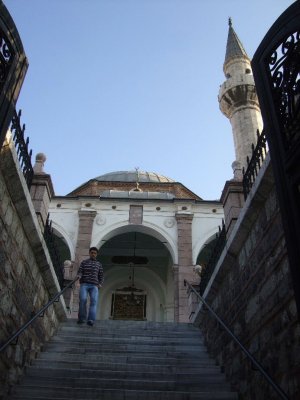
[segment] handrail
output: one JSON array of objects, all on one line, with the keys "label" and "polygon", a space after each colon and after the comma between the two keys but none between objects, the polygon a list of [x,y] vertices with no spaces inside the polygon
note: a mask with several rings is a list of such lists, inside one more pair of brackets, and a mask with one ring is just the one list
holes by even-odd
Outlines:
[{"label": "handrail", "polygon": [[266,157],[267,151],[268,151],[267,146],[267,141],[266,134],[263,129],[261,133],[257,130],[256,134],[257,138],[256,146],[252,143],[251,147],[252,149],[252,155],[250,160],[247,155],[247,169],[243,168],[242,173],[243,171],[243,187],[244,199],[246,200],[249,193],[253,185],[261,167]]},{"label": "handrail", "polygon": [[79,278],[78,275],[75,279],[70,282],[59,292],[44,306],[28,321],[9,338],[0,348],[0,352],[1,352],[6,349],[7,346],[16,339],[18,339],[19,335],[33,323],[38,317],[43,316],[46,309],[50,307],[65,291],[67,289],[75,283]]},{"label": "handrail", "polygon": [[217,320],[220,324],[231,337],[239,346],[246,355],[269,383],[277,393],[280,397],[280,398],[285,400],[289,400],[289,397],[287,395],[276,383],[265,370],[262,366],[254,357],[244,346],[231,330],[227,326],[219,316],[215,312],[210,306],[196,290],[188,281],[184,280],[184,285],[188,285],[191,290],[197,295],[200,300],[212,314]]}]

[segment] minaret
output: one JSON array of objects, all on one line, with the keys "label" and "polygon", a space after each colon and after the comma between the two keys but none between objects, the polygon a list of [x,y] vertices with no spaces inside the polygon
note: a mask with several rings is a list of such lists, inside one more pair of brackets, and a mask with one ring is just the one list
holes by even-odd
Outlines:
[{"label": "minaret", "polygon": [[247,156],[251,157],[252,152],[251,148],[252,142],[255,146],[257,139],[256,130],[262,131],[263,124],[251,66],[251,62],[243,46],[233,28],[231,18],[229,18],[229,27],[225,59],[223,67],[226,81],[221,85],[218,98],[221,110],[230,121],[233,134],[236,160],[232,165],[236,179],[241,179],[241,168],[247,168]]}]

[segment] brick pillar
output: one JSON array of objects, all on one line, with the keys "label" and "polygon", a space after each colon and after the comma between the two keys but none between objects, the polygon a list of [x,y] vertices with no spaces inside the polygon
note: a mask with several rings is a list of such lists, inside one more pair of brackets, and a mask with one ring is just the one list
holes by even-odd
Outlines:
[{"label": "brick pillar", "polygon": [[189,322],[189,310],[187,290],[184,284],[184,279],[191,281],[194,274],[193,270],[192,249],[192,226],[193,214],[183,213],[176,213],[178,241],[178,265],[174,270],[175,297],[174,300],[176,306],[175,309],[175,322]]},{"label": "brick pillar", "polygon": [[221,201],[223,205],[224,211],[225,222],[226,232],[226,236],[229,237],[234,226],[239,216],[241,210],[244,204],[243,186],[241,181],[233,180],[229,180],[231,181],[226,181],[221,197]]},{"label": "brick pillar", "polygon": [[[91,245],[92,232],[94,219],[96,215],[96,211],[88,210],[81,210],[78,212],[79,218],[78,236],[77,241],[75,259],[75,266],[72,273],[73,274],[72,279],[74,279],[78,271],[79,266],[82,260],[89,257],[89,249]],[[73,298],[72,317],[77,319],[79,300],[79,288],[77,285],[74,291]]]},{"label": "brick pillar", "polygon": [[[91,245],[92,231],[93,227],[93,223],[96,215],[96,211],[90,210],[80,210],[78,213],[79,217],[78,238],[77,236],[76,252],[75,257],[77,268],[78,270],[80,262],[84,259],[89,257],[89,249]],[[77,272],[75,267],[73,278]]]},{"label": "brick pillar", "polygon": [[49,206],[51,199],[54,195],[54,191],[52,183],[51,176],[45,173],[43,169],[44,163],[46,160],[46,156],[42,153],[36,154],[36,162],[34,166],[34,174],[30,190],[30,193],[35,211],[42,231],[44,231],[44,228],[48,214]]}]

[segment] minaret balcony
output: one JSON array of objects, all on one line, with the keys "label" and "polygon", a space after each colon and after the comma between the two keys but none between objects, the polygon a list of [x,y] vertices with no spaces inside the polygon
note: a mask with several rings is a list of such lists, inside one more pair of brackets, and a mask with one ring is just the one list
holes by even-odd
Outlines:
[{"label": "minaret balcony", "polygon": [[221,98],[224,93],[230,89],[235,86],[246,85],[250,85],[255,86],[253,75],[247,74],[239,74],[229,78],[220,86],[219,95],[219,99]]},{"label": "minaret balcony", "polygon": [[218,98],[219,102],[220,110],[229,118],[231,118],[233,114],[241,108],[253,108],[258,111],[260,111],[255,85],[252,77],[243,75],[240,79],[236,77],[228,79],[223,85],[221,85]]}]

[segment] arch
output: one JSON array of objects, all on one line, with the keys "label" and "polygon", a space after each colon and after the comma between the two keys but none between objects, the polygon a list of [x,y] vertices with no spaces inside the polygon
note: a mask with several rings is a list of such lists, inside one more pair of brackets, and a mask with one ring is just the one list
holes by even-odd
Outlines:
[{"label": "arch", "polygon": [[121,293],[132,292],[136,290],[142,290],[146,300],[146,317],[148,320],[159,321],[174,320],[174,312],[171,314],[170,298],[172,304],[174,297],[174,283],[170,271],[173,264],[173,259],[165,240],[164,236],[147,227],[139,225],[123,225],[97,236],[99,241],[93,243],[99,247],[99,259],[103,265],[105,281],[100,296],[100,308],[97,315],[101,319],[111,318],[112,312],[113,300],[118,294],[118,299],[117,318],[120,318],[120,312],[124,319],[134,319],[134,311],[132,314],[126,300],[124,304],[120,303]]},{"label": "arch", "polygon": [[[160,290],[161,294],[165,294],[165,286],[161,278],[152,271],[151,270],[147,270],[149,271],[148,274],[151,275],[151,276],[155,282],[155,288]],[[118,280],[115,280],[109,287],[109,285],[104,288],[110,290],[112,286],[117,286],[115,285],[124,283],[124,280],[122,279]],[[136,282],[138,285],[139,281],[142,285],[142,280],[138,278],[136,278]],[[117,272],[118,267],[116,267],[116,271],[114,272],[110,271],[109,274],[111,274]],[[120,269],[123,267],[119,267]]]},{"label": "arch", "polygon": [[218,232],[218,227],[214,227],[202,234],[199,239],[196,243],[193,250],[193,263],[196,264],[198,257],[200,253],[203,249],[205,245],[210,243],[211,241],[215,239],[216,235]]},{"label": "arch", "polygon": [[63,228],[54,221],[52,219],[52,225],[54,233],[58,231],[59,235],[55,234],[64,241],[69,250],[71,258],[71,260],[74,260],[75,258],[75,250],[72,242],[68,235]]},{"label": "arch", "polygon": [[130,232],[139,232],[151,236],[155,238],[165,245],[169,252],[171,256],[173,264],[177,264],[178,260],[177,248],[174,242],[169,235],[166,235],[166,232],[163,231],[156,226],[155,228],[149,224],[137,225],[121,222],[114,225],[110,225],[107,229],[100,232],[98,234],[94,239],[93,237],[92,245],[98,247],[99,251],[104,243],[113,237],[120,234]]},{"label": "arch", "polygon": [[197,264],[206,265],[210,257],[216,241],[217,239],[217,235],[216,237],[217,232],[213,235],[212,235],[206,240],[205,241],[198,253],[195,261],[195,265],[197,262]]},{"label": "arch", "polygon": [[[152,271],[146,268],[141,268],[143,277],[139,277],[135,279],[135,286],[139,289],[144,290],[147,295],[147,319],[152,320],[163,320],[160,311],[160,306],[166,302],[166,288],[163,281]],[[100,299],[100,307],[98,314],[100,319],[106,319],[110,318],[112,293],[116,290],[128,285],[126,274],[122,269],[122,267],[115,267],[114,270],[108,272],[106,279],[110,282],[104,285],[101,290]]]}]

